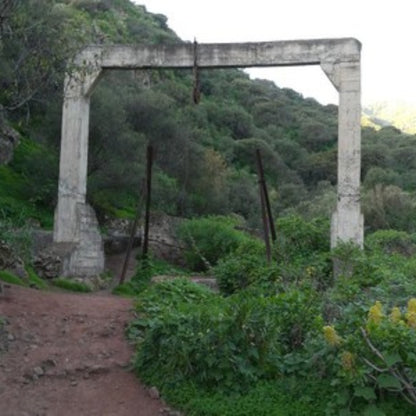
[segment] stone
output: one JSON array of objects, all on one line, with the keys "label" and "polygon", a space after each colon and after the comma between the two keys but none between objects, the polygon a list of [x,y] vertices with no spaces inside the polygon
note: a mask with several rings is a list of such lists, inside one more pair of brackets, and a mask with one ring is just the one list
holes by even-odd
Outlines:
[{"label": "stone", "polygon": [[37,377],[40,377],[44,375],[44,371],[42,367],[38,366],[33,369],[34,373]]},{"label": "stone", "polygon": [[158,399],[160,398],[160,394],[158,390],[155,386],[154,386],[150,388],[148,392],[149,392],[149,396],[153,399]]},{"label": "stone", "polygon": [[38,276],[45,279],[51,279],[59,277],[61,275],[62,265],[62,260],[60,257],[52,247],[48,247],[42,251],[34,258],[33,262],[33,266]]},{"label": "stone", "polygon": [[14,252],[10,246],[4,241],[0,240],[0,270],[6,270],[18,277],[22,279],[27,279],[28,275],[25,269],[23,260],[18,256]]}]

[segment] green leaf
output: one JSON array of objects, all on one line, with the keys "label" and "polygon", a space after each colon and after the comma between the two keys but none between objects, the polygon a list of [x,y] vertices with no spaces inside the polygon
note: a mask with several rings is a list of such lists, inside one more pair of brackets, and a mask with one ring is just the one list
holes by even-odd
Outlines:
[{"label": "green leaf", "polygon": [[335,400],[338,405],[342,406],[347,405],[347,404],[349,400],[349,394],[348,390],[342,390],[336,394],[336,398]]},{"label": "green leaf", "polygon": [[361,386],[354,388],[354,396],[359,397],[361,397],[367,400],[374,400],[376,399],[376,395],[374,391],[371,387]]},{"label": "green leaf", "polygon": [[376,406],[373,404],[370,405],[364,409],[363,416],[386,416],[386,414]]},{"label": "green leaf", "polygon": [[382,388],[392,388],[400,390],[402,386],[401,385],[400,381],[392,375],[390,374],[382,374],[377,377],[377,381],[378,385]]},{"label": "green leaf", "polygon": [[401,356],[397,353],[390,353],[392,354],[387,354],[384,356],[385,360],[386,363],[388,367],[391,367],[397,363],[402,362],[402,360]]}]

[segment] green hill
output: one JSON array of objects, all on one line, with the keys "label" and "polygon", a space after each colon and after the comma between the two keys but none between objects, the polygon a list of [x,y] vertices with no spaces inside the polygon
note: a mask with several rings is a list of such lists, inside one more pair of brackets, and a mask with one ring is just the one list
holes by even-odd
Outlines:
[{"label": "green hill", "polygon": [[394,101],[392,102],[378,102],[365,107],[363,111],[367,118],[372,121],[375,125],[382,126],[386,126],[391,125],[401,130],[406,133],[412,134],[416,134],[416,105],[403,102]]},{"label": "green hill", "polygon": [[[106,73],[93,95],[91,111],[88,185],[88,199],[100,216],[133,216],[145,163],[145,147],[149,142],[155,147],[154,208],[175,215],[189,216],[214,213],[236,213],[243,216],[253,225],[259,224],[258,194],[254,155],[256,148],[261,148],[273,210],[279,215],[296,212],[309,217],[330,215],[336,199],[337,107],[333,105],[324,106],[293,91],[264,80],[251,80],[242,70],[201,70],[201,102],[197,106],[192,103],[193,80],[191,71],[115,71]],[[92,43],[139,43],[152,44],[182,42],[167,25],[165,16],[152,14],[128,0],[75,0],[71,1],[41,0],[35,3],[11,1],[1,21],[0,56],[0,102],[7,123],[19,131],[23,139],[12,161],[0,171],[0,198],[2,215],[14,219],[37,218],[44,225],[51,225],[53,209],[56,203],[62,96],[62,85],[68,59],[82,47]],[[372,128],[363,128],[363,158],[364,208],[369,228],[394,227],[413,230],[415,221],[407,219],[414,213],[415,165],[413,157],[415,137],[403,134],[395,128],[387,127],[377,131]],[[393,215],[399,208],[408,215],[404,220]]]}]

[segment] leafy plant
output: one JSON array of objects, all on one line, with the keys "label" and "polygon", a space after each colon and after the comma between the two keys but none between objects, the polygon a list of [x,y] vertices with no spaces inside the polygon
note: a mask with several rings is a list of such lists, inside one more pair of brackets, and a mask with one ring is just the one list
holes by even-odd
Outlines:
[{"label": "leafy plant", "polygon": [[248,293],[243,293],[223,299],[212,293],[207,297],[206,290],[200,288],[189,291],[191,287],[187,285],[187,292],[177,290],[185,284],[181,280],[153,286],[139,296],[136,310],[140,317],[133,326],[133,335],[139,340],[135,362],[135,368],[146,381],[153,383],[160,380],[157,374],[164,374],[163,385],[178,382],[185,379],[193,380],[197,384],[209,389],[219,388],[224,391],[243,391],[252,383],[262,379],[274,378],[284,369],[285,353],[301,348],[307,333],[320,322],[316,317],[317,309],[313,297],[294,291],[290,293],[267,297],[258,297]]},{"label": "leafy plant", "polygon": [[219,260],[234,251],[241,245],[251,239],[249,235],[235,228],[240,223],[239,219],[235,217],[211,216],[207,217],[199,218],[188,220],[182,224],[178,232],[180,237],[186,245],[185,254],[187,264],[191,269],[196,271],[207,270],[214,266]]},{"label": "leafy plant", "polygon": [[[366,406],[384,415],[377,405],[380,399],[387,394],[394,398],[400,396],[416,408],[416,356],[409,348],[416,340],[416,334],[414,330],[416,326],[416,299],[410,299],[406,310],[402,310],[398,307],[394,307],[388,312],[379,301],[369,308],[366,320],[358,317],[355,321],[351,321],[351,316],[345,317],[350,324],[340,327],[340,334],[331,326],[325,326],[324,331],[326,341],[336,352],[333,363],[337,369],[337,374],[332,383],[340,389],[344,388],[345,394],[343,401],[338,395],[338,406],[346,406],[346,411]],[[411,413],[416,415],[416,409],[408,408]]]}]

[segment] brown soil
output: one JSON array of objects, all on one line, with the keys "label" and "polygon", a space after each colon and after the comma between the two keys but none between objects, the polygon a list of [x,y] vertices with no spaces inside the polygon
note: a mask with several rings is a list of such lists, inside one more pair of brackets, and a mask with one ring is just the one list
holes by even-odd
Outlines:
[{"label": "brown soil", "polygon": [[143,386],[129,369],[133,349],[126,341],[124,333],[126,323],[133,317],[131,301],[104,293],[87,295],[36,291],[32,289],[10,286],[0,297],[0,318],[8,321],[0,331],[0,416],[13,416],[152,416],[170,413],[164,404]]}]

